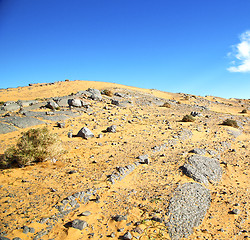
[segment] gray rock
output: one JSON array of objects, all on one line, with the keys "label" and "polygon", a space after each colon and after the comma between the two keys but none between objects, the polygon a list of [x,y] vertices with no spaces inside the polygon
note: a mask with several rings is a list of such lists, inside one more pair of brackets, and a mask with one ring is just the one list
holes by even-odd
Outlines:
[{"label": "gray rock", "polygon": [[72,132],[68,132],[68,138],[72,138],[73,136]]},{"label": "gray rock", "polygon": [[87,216],[91,215],[91,212],[90,211],[87,211],[83,212],[79,215],[82,216]]},{"label": "gray rock", "polygon": [[132,235],[129,231],[125,233],[123,237],[124,240],[130,240],[134,237]]},{"label": "gray rock", "polygon": [[60,108],[61,107],[68,107],[69,105],[68,101],[70,100],[68,99],[72,99],[72,96],[62,96],[64,97],[60,97],[56,99],[54,99]]},{"label": "gray rock", "polygon": [[205,155],[206,154],[206,150],[204,149],[199,148],[195,148],[189,152],[194,153],[200,155]]},{"label": "gray rock", "polygon": [[109,127],[105,130],[108,132],[110,132],[115,133],[116,131],[116,125],[113,125]]},{"label": "gray rock", "polygon": [[93,100],[101,101],[102,99],[102,97],[100,91],[96,89],[89,88],[87,91],[88,92],[92,95],[89,97]]},{"label": "gray rock", "polygon": [[142,155],[138,157],[140,165],[141,164],[149,164],[149,158],[147,154],[146,155]]},{"label": "gray rock", "polygon": [[94,135],[87,127],[83,127],[78,133],[77,136],[80,137],[87,139],[94,137]]},{"label": "gray rock", "polygon": [[11,123],[16,126],[20,128],[25,128],[37,125],[43,124],[46,123],[42,121],[35,118],[29,117],[7,117],[3,119],[4,122]]},{"label": "gray rock", "polygon": [[[21,238],[17,237],[16,237],[11,240],[23,240]],[[1,238],[0,237],[0,239],[1,239]]]},{"label": "gray rock", "polygon": [[119,97],[124,98],[126,97],[126,94],[117,92],[115,93],[114,94],[114,95]]},{"label": "gray rock", "polygon": [[57,122],[57,126],[60,128],[65,128],[65,123],[63,122]]},{"label": "gray rock", "polygon": [[27,107],[25,107],[25,110],[28,111],[38,109],[45,105],[47,103],[43,102],[38,102],[40,103],[33,104]]},{"label": "gray rock", "polygon": [[31,105],[37,104],[39,102],[36,100],[18,100],[16,103],[22,107],[27,107]]},{"label": "gray rock", "polygon": [[43,117],[42,115],[42,119],[51,121],[55,122],[59,121],[63,121],[69,118],[69,116],[63,115],[51,115],[53,116],[49,115],[44,115]]},{"label": "gray rock", "polygon": [[73,219],[72,226],[72,227],[77,229],[82,230],[86,227],[87,227],[88,223],[87,225],[87,222],[79,219],[75,219],[74,221]]},{"label": "gray rock", "polygon": [[214,183],[220,181],[222,176],[222,169],[218,160],[216,159],[211,158],[197,155],[193,155],[188,158],[188,163],[185,163],[183,167],[184,173],[188,176],[192,178],[196,181],[201,183],[208,184],[208,181],[212,183]]},{"label": "gray rock", "polygon": [[193,110],[190,114],[191,116],[195,117],[199,116],[197,117],[200,117],[203,115],[201,113],[194,111]]},{"label": "gray rock", "polygon": [[210,206],[211,198],[209,190],[197,183],[185,183],[178,186],[175,190],[169,204],[168,211],[169,216],[168,228],[169,234],[172,240],[178,240],[187,237],[193,233],[193,227],[196,227],[200,225],[206,213]]},{"label": "gray rock", "polygon": [[0,240],[12,240],[6,237],[0,236]]},{"label": "gray rock", "polygon": [[240,215],[240,210],[238,209],[233,209],[230,213],[238,215],[239,213]]},{"label": "gray rock", "polygon": [[15,131],[18,130],[16,128],[10,125],[3,123],[0,122],[0,134],[3,134]]},{"label": "gray rock", "polygon": [[82,101],[79,99],[69,99],[68,102],[69,106],[78,107],[82,107]]},{"label": "gray rock", "polygon": [[59,106],[56,102],[52,101],[48,101],[46,105],[44,106],[46,107],[53,110],[56,109],[60,108],[59,107]]},{"label": "gray rock", "polygon": [[1,110],[8,111],[16,111],[20,110],[20,105],[14,102],[6,102],[6,104],[5,102],[1,108]]},{"label": "gray rock", "polygon": [[117,215],[111,218],[117,222],[119,222],[123,220],[127,220],[127,216],[125,215],[126,216],[122,215]]},{"label": "gray rock", "polygon": [[23,229],[23,233],[26,234],[30,232],[30,228],[28,226],[24,226]]}]

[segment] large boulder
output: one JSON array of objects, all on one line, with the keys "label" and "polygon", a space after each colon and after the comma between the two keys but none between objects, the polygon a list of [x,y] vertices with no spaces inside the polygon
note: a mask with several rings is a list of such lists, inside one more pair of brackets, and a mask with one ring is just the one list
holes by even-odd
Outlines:
[{"label": "large boulder", "polygon": [[56,102],[51,100],[50,102],[49,100],[45,106],[46,107],[50,109],[54,110],[59,108],[59,106]]},{"label": "large boulder", "polygon": [[73,98],[75,99],[68,99],[68,102],[69,106],[76,107],[82,107],[82,103],[81,99]]},{"label": "large boulder", "polygon": [[169,204],[168,211],[169,218],[168,227],[168,231],[170,236],[172,240],[178,240],[187,237],[193,233],[193,228],[200,225],[206,213],[210,206],[211,196],[209,190],[197,183],[193,183],[185,183],[177,187],[174,192]]},{"label": "large boulder", "polygon": [[15,102],[6,102],[6,104],[5,102],[1,108],[1,110],[8,111],[16,111],[20,110],[20,105]]},{"label": "large boulder", "polygon": [[101,101],[102,99],[102,97],[100,91],[97,89],[88,88],[90,89],[86,90],[91,94],[90,97],[93,101],[94,100]]},{"label": "large boulder", "polygon": [[208,182],[213,183],[215,183],[221,180],[222,174],[222,169],[218,160],[216,159],[203,156],[199,155],[193,155],[188,158],[188,162],[184,164],[183,168],[183,172],[188,176],[192,178],[196,181],[208,185]]}]

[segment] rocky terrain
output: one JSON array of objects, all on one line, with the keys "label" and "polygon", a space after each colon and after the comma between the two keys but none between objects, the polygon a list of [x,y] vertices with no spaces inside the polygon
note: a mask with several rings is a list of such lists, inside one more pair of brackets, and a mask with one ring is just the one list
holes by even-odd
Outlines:
[{"label": "rocky terrain", "polygon": [[[242,99],[226,99],[209,96],[204,97],[181,93],[169,93],[151,89],[142,89],[110,83],[79,81],[67,81],[47,84],[29,84],[31,86],[5,89],[0,89],[0,151],[2,158],[6,149],[16,143],[22,132],[32,128],[47,126],[50,131],[57,134],[65,151],[61,158],[21,168],[15,165],[1,168],[0,183],[0,239],[73,239],[246,239],[250,238],[249,225],[249,173],[249,121],[250,101]],[[221,125],[226,119],[235,120],[238,127]],[[192,121],[188,122],[183,121],[184,115],[192,115]]]}]

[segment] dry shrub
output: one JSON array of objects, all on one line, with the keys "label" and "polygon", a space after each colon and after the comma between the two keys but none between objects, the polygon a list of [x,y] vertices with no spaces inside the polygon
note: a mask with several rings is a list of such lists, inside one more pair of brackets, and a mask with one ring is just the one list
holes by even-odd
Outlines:
[{"label": "dry shrub", "polygon": [[160,107],[164,107],[169,108],[171,107],[171,104],[167,102],[166,102]]},{"label": "dry shrub", "polygon": [[189,115],[185,115],[182,120],[182,122],[194,122],[195,120],[195,118],[193,116]]},{"label": "dry shrub", "polygon": [[231,119],[227,119],[223,121],[222,125],[230,126],[233,127],[238,128],[239,127],[236,121]]},{"label": "dry shrub", "polygon": [[107,89],[105,89],[104,91],[103,89],[103,94],[107,96],[112,97],[113,95],[112,91]]},{"label": "dry shrub", "polygon": [[9,148],[5,151],[4,155],[3,164],[8,165],[15,162],[21,167],[31,164],[35,162],[42,162],[56,158],[62,154],[62,149],[60,141],[58,139],[57,135],[50,133],[48,129],[45,127],[43,128],[31,129],[26,132],[22,133],[23,134],[19,139],[16,145]]}]

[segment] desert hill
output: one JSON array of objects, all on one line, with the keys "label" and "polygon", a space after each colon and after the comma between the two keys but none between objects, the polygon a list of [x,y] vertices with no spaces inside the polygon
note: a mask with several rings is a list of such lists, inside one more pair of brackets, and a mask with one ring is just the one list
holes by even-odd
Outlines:
[{"label": "desert hill", "polygon": [[[170,93],[152,89],[143,89],[111,83],[80,81],[76,80],[43,84],[29,84],[31,86],[5,89],[0,89],[0,152],[2,159],[7,148],[15,144],[24,131],[45,126],[60,139],[64,152],[61,157],[49,161],[32,164],[21,168],[16,165],[2,166],[0,178],[0,236],[4,239],[151,239],[243,239],[249,238],[249,114],[250,109],[249,100],[243,99],[226,99],[210,96],[204,97],[181,93]],[[227,119],[236,123],[236,127],[223,125]],[[190,120],[184,121],[186,114]]]}]

